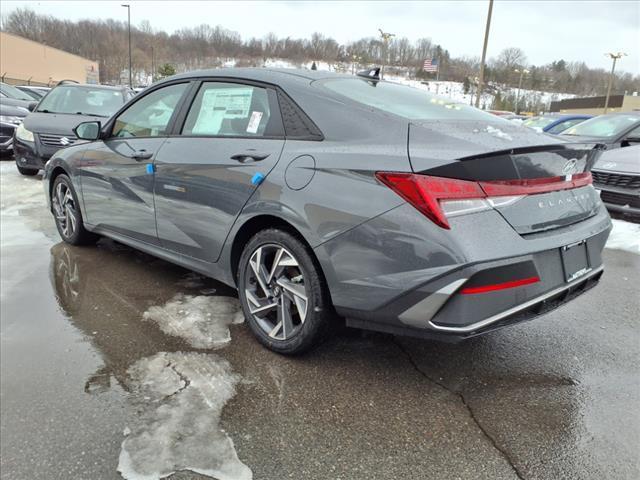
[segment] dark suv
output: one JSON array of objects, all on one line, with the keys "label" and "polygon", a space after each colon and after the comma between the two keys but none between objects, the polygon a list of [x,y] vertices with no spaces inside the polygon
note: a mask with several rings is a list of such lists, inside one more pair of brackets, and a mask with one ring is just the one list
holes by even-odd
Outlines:
[{"label": "dark suv", "polygon": [[135,95],[133,91],[127,87],[120,87],[97,85],[86,85],[74,83],[64,83],[55,87],[40,101],[35,109],[16,130],[14,138],[14,150],[17,169],[24,175],[36,175],[55,151],[75,143],[77,139],[72,129],[84,121],[98,120],[109,117]]}]

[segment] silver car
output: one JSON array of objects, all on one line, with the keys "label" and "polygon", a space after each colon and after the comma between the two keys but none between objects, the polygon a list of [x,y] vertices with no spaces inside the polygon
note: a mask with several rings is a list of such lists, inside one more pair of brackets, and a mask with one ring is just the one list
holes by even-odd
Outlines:
[{"label": "silver car", "polygon": [[375,69],[355,77],[315,71],[256,69],[222,69],[177,75],[147,88],[105,122],[83,122],[74,131],[83,142],[61,150],[45,165],[46,192],[61,238],[72,244],[90,243],[103,235],[237,287],[248,324],[259,341],[274,351],[295,354],[318,344],[333,329],[336,318],[343,318],[349,326],[443,340],[460,340],[531,318],[566,303],[597,283],[603,271],[601,254],[612,224],[592,183],[590,169],[602,150],[596,143],[577,144],[543,135],[468,106],[415,89],[380,80]]}]

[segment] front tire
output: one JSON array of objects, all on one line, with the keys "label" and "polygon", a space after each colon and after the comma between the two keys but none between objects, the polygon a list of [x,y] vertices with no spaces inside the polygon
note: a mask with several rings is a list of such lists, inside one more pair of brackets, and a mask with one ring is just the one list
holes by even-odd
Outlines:
[{"label": "front tire", "polygon": [[273,351],[284,354],[298,354],[317,346],[328,335],[334,314],[326,285],[319,268],[308,247],[290,233],[277,229],[267,229],[258,233],[247,243],[240,258],[238,280],[239,294],[244,314],[253,333],[262,344]]},{"label": "front tire", "polygon": [[17,169],[19,173],[25,176],[33,176],[37,175],[39,171],[38,169],[34,169],[22,167],[16,164]]},{"label": "front tire", "polygon": [[73,245],[84,245],[94,243],[98,237],[85,229],[77,195],[74,190],[73,185],[68,176],[64,174],[60,174],[55,179],[52,190],[51,197],[51,203],[57,229],[62,239],[66,242]]}]

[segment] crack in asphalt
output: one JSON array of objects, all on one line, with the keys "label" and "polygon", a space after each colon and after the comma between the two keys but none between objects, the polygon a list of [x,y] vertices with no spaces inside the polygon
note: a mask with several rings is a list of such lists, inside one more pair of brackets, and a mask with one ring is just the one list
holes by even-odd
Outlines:
[{"label": "crack in asphalt", "polygon": [[432,377],[420,368],[413,358],[408,350],[398,341],[395,336],[392,341],[407,358],[409,362],[418,373],[432,383],[438,386],[447,392],[459,398],[464,407],[468,412],[471,419],[489,442],[493,446],[495,450],[499,452],[513,470],[518,479],[522,480],[526,480],[524,476],[515,465],[509,454],[504,450],[482,425],[464,396],[461,392],[451,389],[442,382]]},{"label": "crack in asphalt", "polygon": [[170,363],[167,366],[176,373],[180,379],[184,384],[184,385],[177,390],[171,394],[165,397],[165,399],[168,399],[173,397],[177,395],[181,392],[188,388],[191,382],[189,378],[184,375],[176,369],[174,364]]}]

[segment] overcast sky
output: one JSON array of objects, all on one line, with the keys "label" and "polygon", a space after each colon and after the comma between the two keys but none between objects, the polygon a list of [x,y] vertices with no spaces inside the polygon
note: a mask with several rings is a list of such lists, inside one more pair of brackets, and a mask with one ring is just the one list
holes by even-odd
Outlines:
[{"label": "overcast sky", "polygon": [[[177,29],[205,23],[222,26],[240,33],[244,39],[254,36],[261,37],[271,31],[282,37],[308,38],[312,32],[318,31],[343,43],[363,37],[376,35],[379,28],[413,40],[426,36],[447,48],[453,56],[480,56],[489,0],[408,2],[400,1],[372,1],[344,2],[334,1],[298,2],[268,1],[246,2],[197,2],[177,1],[130,1],[133,24],[146,19],[156,28],[171,32]],[[603,53],[622,50],[630,55],[618,62],[619,70],[640,74],[640,1],[631,1],[495,0],[488,51],[488,57],[497,55],[504,47],[515,46],[524,50],[530,62],[538,65],[562,58],[568,61],[584,61],[591,67],[610,68],[611,62]],[[126,10],[119,5],[125,1],[22,1],[2,0],[2,16],[19,7],[28,7],[38,12],[66,19],[99,18],[126,19]]]}]

